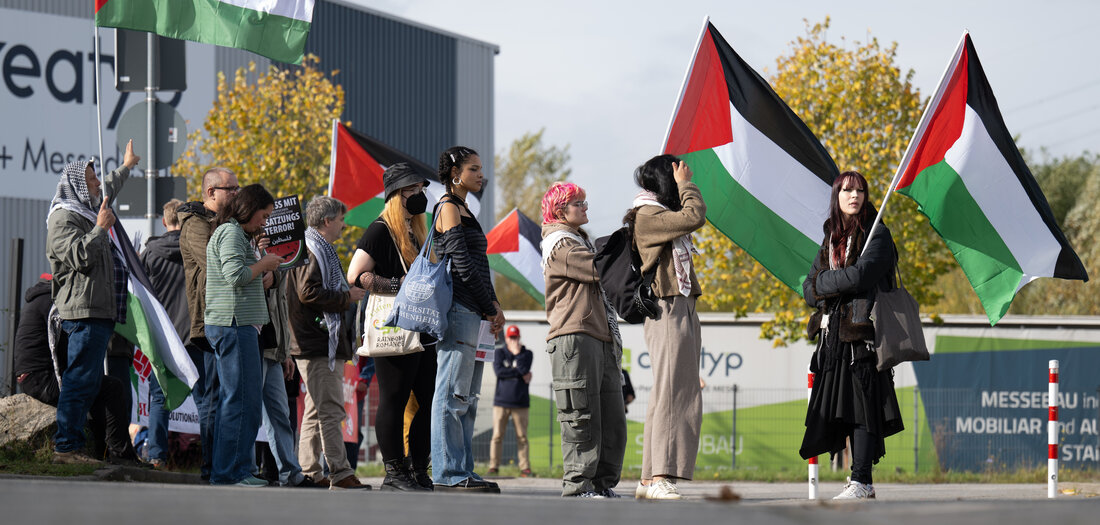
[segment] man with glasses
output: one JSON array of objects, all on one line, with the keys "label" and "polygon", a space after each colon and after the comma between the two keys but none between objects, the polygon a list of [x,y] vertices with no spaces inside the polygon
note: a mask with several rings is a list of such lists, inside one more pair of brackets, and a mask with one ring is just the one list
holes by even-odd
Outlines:
[{"label": "man with glasses", "polygon": [[198,411],[203,457],[201,471],[202,479],[208,480],[210,475],[213,429],[217,400],[218,384],[216,369],[216,360],[212,347],[205,337],[204,315],[205,309],[207,257],[207,244],[213,231],[216,214],[231,196],[241,189],[235,174],[227,168],[215,167],[204,172],[202,183],[202,200],[185,203],[178,208],[177,213],[181,229],[179,241],[184,264],[187,304],[191,318],[190,341],[186,346],[201,376],[191,391]]}]

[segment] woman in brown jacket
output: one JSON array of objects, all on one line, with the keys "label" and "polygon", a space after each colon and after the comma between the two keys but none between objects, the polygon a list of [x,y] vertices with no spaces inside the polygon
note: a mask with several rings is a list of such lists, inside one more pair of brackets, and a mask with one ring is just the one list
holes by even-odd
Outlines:
[{"label": "woman in brown jacket", "polygon": [[627,436],[621,381],[622,345],[614,310],[609,304],[601,287],[595,265],[595,250],[581,226],[588,222],[585,192],[574,183],[556,182],[548,189],[541,202],[543,224],[542,259],[546,288],[546,304],[549,327],[547,349],[551,362],[552,382],[562,434],[563,480],[563,496],[590,498],[620,497],[611,489],[619,483]]},{"label": "woman in brown jacket", "polygon": [[693,478],[702,417],[701,387],[699,377],[701,333],[695,302],[701,291],[693,266],[692,255],[696,253],[690,235],[705,224],[706,207],[698,187],[691,182],[692,172],[685,163],[670,155],[660,155],[649,160],[635,171],[635,181],[642,189],[624,220],[633,227],[634,240],[642,259],[642,272],[657,268],[653,289],[659,300],[660,316],[656,319],[646,319],[644,325],[645,340],[652,362],[653,386],[650,393],[644,429],[642,479],[635,492],[636,499],[681,499],[674,480]]}]

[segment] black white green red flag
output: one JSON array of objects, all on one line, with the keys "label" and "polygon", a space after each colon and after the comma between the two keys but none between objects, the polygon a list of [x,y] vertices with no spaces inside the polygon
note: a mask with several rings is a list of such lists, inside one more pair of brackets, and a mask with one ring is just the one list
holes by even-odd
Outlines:
[{"label": "black white green red flag", "polygon": [[[426,164],[407,154],[353,129],[334,119],[333,123],[329,186],[328,195],[344,203],[349,210],[344,220],[347,224],[366,228],[381,214],[384,206],[384,194],[383,173],[388,166],[402,162],[407,163],[432,183],[424,189],[429,201],[429,214],[444,191],[443,185],[435,183],[438,179],[435,171]],[[475,217],[480,212],[479,194],[468,194],[467,204]]]},{"label": "black white green red flag", "polygon": [[965,33],[929,105],[899,167],[895,191],[913,199],[955,256],[983,305],[991,324],[996,324],[1006,313],[1016,293],[1029,282],[1040,277],[1088,280],[1086,270],[1060,229],[1045,197],[1023,159],[1006,127],[969,35]]},{"label": "black white green red flag", "polygon": [[535,300],[545,307],[545,281],[541,264],[541,227],[517,209],[513,210],[486,234],[488,262],[491,268],[518,285]]},{"label": "black white green red flag", "polygon": [[822,226],[827,216],[831,184],[838,172],[834,162],[815,136],[760,75],[745,63],[709,21],[706,21],[670,124],[663,151],[678,156],[689,164],[707,205],[707,219],[720,231],[748,253],[783,283],[798,292],[824,237]]},{"label": "black white green red flag", "polygon": [[305,42],[311,26],[315,0],[95,0],[95,22],[97,26],[120,28],[155,33],[162,36],[248,50],[272,59],[296,64],[302,61]]},{"label": "black white green red flag", "polygon": [[116,332],[138,347],[148,360],[164,394],[166,408],[171,411],[179,407],[191,393],[191,389],[198,379],[198,371],[187,352],[170,317],[155,296],[154,289],[138,256],[121,223],[117,221],[110,232],[111,239],[122,255],[129,274],[126,324],[115,324]]}]

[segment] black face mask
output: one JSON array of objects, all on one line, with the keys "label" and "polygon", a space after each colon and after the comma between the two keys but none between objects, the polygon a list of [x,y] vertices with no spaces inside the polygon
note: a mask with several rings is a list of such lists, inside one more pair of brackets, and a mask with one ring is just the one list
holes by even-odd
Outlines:
[{"label": "black face mask", "polygon": [[421,192],[407,198],[406,197],[405,206],[406,210],[412,215],[418,215],[424,213],[428,202],[427,197],[423,192]]}]

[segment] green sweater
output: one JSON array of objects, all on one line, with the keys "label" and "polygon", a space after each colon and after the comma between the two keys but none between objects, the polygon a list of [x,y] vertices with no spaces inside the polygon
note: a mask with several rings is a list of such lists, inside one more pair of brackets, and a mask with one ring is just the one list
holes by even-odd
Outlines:
[{"label": "green sweater", "polygon": [[205,325],[232,326],[235,320],[237,326],[266,324],[269,320],[267,305],[261,279],[253,277],[250,266],[258,261],[248,237],[235,219],[220,226],[213,233],[207,246],[207,269]]}]

